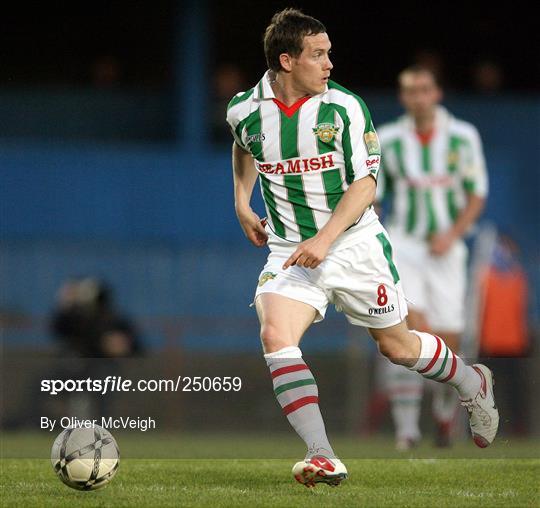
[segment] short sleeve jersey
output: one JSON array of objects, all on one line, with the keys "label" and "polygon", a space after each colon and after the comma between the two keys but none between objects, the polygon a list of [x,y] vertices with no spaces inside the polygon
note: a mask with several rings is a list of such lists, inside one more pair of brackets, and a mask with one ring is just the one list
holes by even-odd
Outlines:
[{"label": "short sleeve jersey", "polygon": [[392,202],[391,210],[387,226],[395,231],[421,239],[428,239],[432,234],[447,230],[455,221],[461,209],[465,206],[468,192],[485,198],[488,191],[488,180],[480,136],[473,125],[455,118],[444,107],[437,107],[434,133],[429,142],[422,143],[415,130],[414,120],[407,115],[378,128],[382,150],[382,163],[380,183],[378,190],[379,200],[388,195]]},{"label": "short sleeve jersey", "polygon": [[[326,224],[344,193],[353,182],[370,174],[376,179],[380,160],[380,149],[369,111],[362,99],[336,83],[329,81],[326,91],[318,95],[304,98],[288,108],[276,101],[267,72],[254,88],[238,94],[230,101],[227,112],[227,119],[236,143],[252,154],[259,177],[270,229],[281,239],[293,242],[299,242],[312,237]],[[357,226],[377,217],[370,208],[358,219]]]}]

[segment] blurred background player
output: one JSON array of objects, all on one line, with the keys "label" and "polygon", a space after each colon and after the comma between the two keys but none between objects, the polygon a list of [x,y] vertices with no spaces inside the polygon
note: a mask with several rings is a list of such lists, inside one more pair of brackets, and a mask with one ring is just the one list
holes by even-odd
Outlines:
[{"label": "blurred background player", "polygon": [[[406,69],[399,74],[398,80],[400,101],[406,111],[405,115],[379,128],[383,159],[383,181],[379,188],[379,198],[391,198],[390,209],[386,224],[393,243],[406,297],[410,303],[407,321],[410,329],[430,330],[433,334],[443,337],[452,350],[459,350],[461,335],[464,329],[467,249],[463,239],[482,211],[487,193],[488,182],[480,137],[474,126],[456,118],[440,105],[443,94],[433,71],[427,67],[416,65]],[[421,436],[419,426],[423,380],[412,372],[388,362],[386,380],[396,435],[397,449],[407,449],[418,442]],[[437,446],[449,446],[451,427],[458,401],[451,389],[445,384],[429,383],[433,390],[433,414],[437,427],[436,442]]]}]

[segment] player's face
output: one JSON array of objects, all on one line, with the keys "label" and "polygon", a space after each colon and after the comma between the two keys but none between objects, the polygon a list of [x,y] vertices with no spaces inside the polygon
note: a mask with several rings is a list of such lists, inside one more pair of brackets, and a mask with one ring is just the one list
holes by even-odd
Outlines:
[{"label": "player's face", "polygon": [[329,57],[331,45],[328,35],[325,33],[320,33],[315,35],[305,36],[303,42],[303,50],[298,58],[292,58],[291,65],[291,76],[296,88],[308,95],[316,95],[325,91],[331,71],[333,67]]},{"label": "player's face", "polygon": [[409,114],[416,118],[421,118],[432,114],[436,105],[442,100],[442,92],[431,75],[425,71],[418,73],[407,73],[402,76],[400,84],[400,99],[402,104]]}]

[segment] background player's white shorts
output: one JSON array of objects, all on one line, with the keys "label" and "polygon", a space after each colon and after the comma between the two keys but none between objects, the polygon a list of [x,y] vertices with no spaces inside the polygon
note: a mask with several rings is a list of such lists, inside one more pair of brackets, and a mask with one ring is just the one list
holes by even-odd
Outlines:
[{"label": "background player's white shorts", "polygon": [[337,310],[344,312],[350,323],[371,328],[383,328],[395,325],[403,321],[407,314],[407,308],[397,270],[392,260],[391,246],[384,228],[378,223],[367,227],[360,241],[351,246],[329,253],[323,262],[315,269],[293,266],[283,271],[282,266],[294,250],[273,248],[260,275],[255,298],[264,293],[276,293],[312,306],[319,312],[315,322],[323,320],[329,303],[335,304]]},{"label": "background player's white shorts", "polygon": [[463,241],[456,242],[444,256],[432,256],[429,251],[429,243],[394,233],[390,231],[395,258],[398,265],[405,295],[413,310],[421,311],[425,316],[430,327],[435,331],[443,331],[457,333],[463,332],[465,324],[465,310],[464,306],[466,286],[466,273],[467,249]]}]

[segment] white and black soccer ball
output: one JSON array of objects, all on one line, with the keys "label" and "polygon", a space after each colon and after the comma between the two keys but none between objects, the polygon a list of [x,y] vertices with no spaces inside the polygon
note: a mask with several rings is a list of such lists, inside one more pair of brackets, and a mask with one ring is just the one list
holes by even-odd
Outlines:
[{"label": "white and black soccer ball", "polygon": [[115,475],[119,466],[119,451],[116,441],[109,431],[97,425],[92,428],[67,428],[58,435],[52,447],[51,454],[51,460],[54,470],[63,483],[75,489],[82,490],[93,490],[101,488],[108,484]]}]

